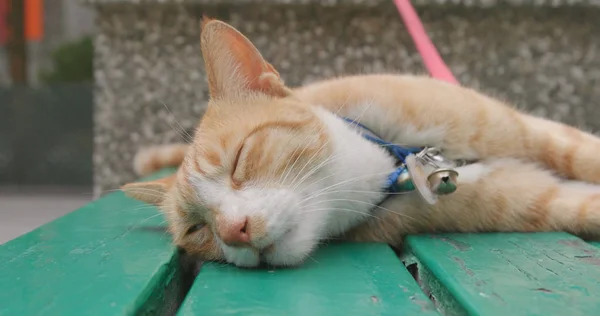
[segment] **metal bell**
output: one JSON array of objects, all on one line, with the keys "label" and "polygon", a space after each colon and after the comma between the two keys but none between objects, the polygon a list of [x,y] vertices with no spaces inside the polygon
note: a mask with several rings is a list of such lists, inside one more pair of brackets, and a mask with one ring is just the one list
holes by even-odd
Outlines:
[{"label": "metal bell", "polygon": [[430,190],[438,195],[446,195],[455,192],[457,188],[457,182],[458,172],[452,169],[436,169],[427,177],[428,183]]}]

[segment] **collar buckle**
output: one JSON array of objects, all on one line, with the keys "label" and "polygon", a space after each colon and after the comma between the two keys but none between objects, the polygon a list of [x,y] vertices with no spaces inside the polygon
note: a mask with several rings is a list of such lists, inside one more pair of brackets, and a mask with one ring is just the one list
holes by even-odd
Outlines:
[{"label": "collar buckle", "polygon": [[348,118],[343,118],[348,124],[362,130],[360,133],[366,139],[380,146],[386,150],[397,159],[397,169],[388,176],[388,180],[385,187],[386,191],[393,193],[408,192],[416,190],[428,203],[433,204],[437,201],[437,197],[441,195],[447,195],[456,191],[457,187],[457,179],[459,174],[454,168],[467,164],[467,161],[461,160],[451,160],[443,156],[441,150],[435,147],[429,147],[415,148],[407,147],[385,141],[374,132],[362,124]]}]

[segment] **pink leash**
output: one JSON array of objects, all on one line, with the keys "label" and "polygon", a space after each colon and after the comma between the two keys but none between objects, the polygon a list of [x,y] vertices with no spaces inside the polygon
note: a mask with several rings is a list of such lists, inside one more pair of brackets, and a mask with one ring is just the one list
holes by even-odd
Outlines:
[{"label": "pink leash", "polygon": [[425,31],[423,26],[414,8],[409,0],[393,0],[415,45],[424,62],[425,65],[432,77],[455,84],[459,84],[459,83],[441,57]]}]

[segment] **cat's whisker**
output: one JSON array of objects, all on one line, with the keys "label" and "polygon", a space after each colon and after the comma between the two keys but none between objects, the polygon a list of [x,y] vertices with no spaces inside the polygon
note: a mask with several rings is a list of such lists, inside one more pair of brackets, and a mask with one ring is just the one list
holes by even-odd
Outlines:
[{"label": "cat's whisker", "polygon": [[142,207],[146,207],[149,209],[158,209],[164,211],[168,211],[168,210],[177,206],[176,203],[162,203],[159,208],[157,205],[155,205],[146,203],[142,203],[144,204],[133,206],[132,208]]},{"label": "cat's whisker", "polygon": [[374,177],[382,175],[386,175],[391,171],[385,171],[387,172],[382,172],[373,174],[363,175],[345,180],[334,184],[324,188],[312,193],[306,198],[299,202],[299,203],[303,203],[302,202],[313,198],[319,196],[319,194],[326,192],[328,193],[332,192],[330,190],[345,184],[351,183],[357,181],[363,180],[366,178]]},{"label": "cat's whisker", "polygon": [[140,210],[150,209],[155,208],[155,206],[146,204],[141,204],[143,205],[138,205],[130,207],[123,208],[118,211],[119,212],[130,212]]},{"label": "cat's whisker", "polygon": [[158,216],[160,216],[163,214],[161,213],[157,213],[159,214],[155,214],[144,219],[137,223],[136,223],[130,227],[129,228],[121,237],[123,237],[127,235],[132,231],[136,229],[146,222]]},{"label": "cat's whisker", "polygon": [[[302,151],[299,155],[297,155],[293,165],[289,168],[288,173],[291,173],[294,168],[293,168],[297,162],[302,156],[303,152],[309,147],[305,145]],[[303,146],[309,138],[314,136],[313,134],[307,133],[302,141],[298,143],[296,148],[300,147],[298,146]],[[326,125],[322,123],[319,127],[318,132],[321,133],[326,129]],[[285,180],[287,179],[287,174],[286,177],[282,182],[280,182],[282,185],[285,184]],[[330,141],[328,140],[322,147],[327,144]],[[321,149],[320,147],[319,150],[315,152],[315,154],[319,152]],[[297,174],[301,174],[301,170],[300,172]],[[305,163],[305,165],[303,168],[307,165]],[[294,183],[294,181],[291,182]]]},{"label": "cat's whisker", "polygon": [[342,155],[341,154],[337,154],[333,155],[333,154],[329,156],[329,157],[309,171],[295,184],[292,184],[293,190],[295,190],[305,181],[316,172],[327,164],[329,164],[333,162],[342,157]]},{"label": "cat's whisker", "polygon": [[120,188],[116,188],[118,189],[111,189],[103,190],[102,193],[107,193],[120,192],[123,190]]},{"label": "cat's whisker", "polygon": [[[164,193],[160,191],[148,188],[135,188],[133,189],[128,189],[129,192],[136,193],[143,193],[148,196],[150,197],[154,197],[159,198],[163,197]],[[108,193],[123,192],[123,189],[110,189],[108,190],[104,190],[103,194],[104,193]],[[156,194],[151,194],[151,193],[155,193]]]},{"label": "cat's whisker", "polygon": [[343,104],[334,112],[336,115],[340,115],[339,114],[350,102],[349,103],[351,96],[350,98],[350,94],[348,94],[347,93],[346,98],[341,104]]},{"label": "cat's whisker", "polygon": [[331,158],[335,156],[334,154],[330,154],[329,156],[325,158],[324,160],[315,167],[314,167],[305,173],[304,174],[300,180],[296,181],[296,178],[302,174],[302,172],[299,172],[295,179],[292,180],[290,184],[291,187],[296,188],[298,184],[302,182],[302,179],[308,175],[316,169],[317,169],[325,163],[329,161]]},{"label": "cat's whisker", "polygon": [[165,194],[164,193],[158,190],[147,188],[134,188],[132,189],[128,189],[129,192],[142,192],[157,193],[158,198],[159,197]]},{"label": "cat's whisker", "polygon": [[144,204],[143,205],[139,205],[128,208],[121,209],[119,212],[129,212],[141,210],[149,210],[153,209],[156,210],[156,206],[152,205]]},{"label": "cat's whisker", "polygon": [[339,201],[345,201],[354,203],[358,203],[368,205],[391,213],[411,219],[415,220],[414,218],[408,215],[395,211],[392,210],[379,205],[364,201],[349,199],[328,199],[330,200],[325,200],[312,203],[307,205],[303,205],[303,207],[309,207],[313,205],[324,203]]},{"label": "cat's whisker", "polygon": [[366,113],[372,106],[374,102],[372,101],[366,103],[369,104],[364,108],[362,112],[354,119],[351,121],[354,123],[360,123],[360,121],[362,118]]},{"label": "cat's whisker", "polygon": [[[287,178],[288,175],[290,171],[291,172],[290,164],[290,160],[286,160],[286,164],[280,177],[279,178],[279,183],[283,183]],[[302,142],[298,142],[292,152],[292,156],[297,158],[294,161],[295,164],[295,161],[300,158],[299,157],[296,153],[299,149],[302,144]],[[309,136],[310,135],[306,135],[305,134],[304,139],[305,141]]]},{"label": "cat's whisker", "polygon": [[[355,190],[338,190],[334,191],[331,191],[331,193],[343,192],[350,193],[366,193],[364,194],[370,193],[368,194],[375,193],[373,194],[379,193],[383,193],[380,191],[373,191]],[[414,191],[407,191],[403,192],[385,192],[386,195],[405,195],[410,194]]]},{"label": "cat's whisker", "polygon": [[[309,187],[310,187],[319,182],[324,180],[338,175],[346,172],[348,172],[344,170],[340,170],[340,171],[333,173],[324,177],[320,179],[315,181],[309,185],[306,186]],[[340,153],[329,157],[335,157],[335,159],[339,159],[347,157],[345,156],[344,156]],[[307,180],[310,177],[305,177],[307,178],[302,181],[300,181],[297,185],[293,187],[293,189],[297,189],[298,186],[302,184],[302,182]],[[390,172],[394,171],[392,170],[388,171]],[[349,155],[351,154],[346,154]]]},{"label": "cat's whisker", "polygon": [[320,264],[320,262],[315,259],[312,255],[308,254],[307,253],[307,258],[311,259],[313,261],[318,264]]},{"label": "cat's whisker", "polygon": [[375,215],[369,213],[351,209],[345,208],[338,208],[332,207],[334,208],[322,208],[310,209],[302,211],[301,214],[309,214],[321,211],[330,211],[335,210],[346,211],[359,214],[378,219],[382,219],[381,218]]},{"label": "cat's whisker", "polygon": [[172,113],[166,103],[161,100],[160,101],[168,112],[175,122],[181,129],[181,131],[177,130],[167,119],[167,122],[173,130],[175,130],[185,141],[189,143],[193,142],[193,138],[178,121],[174,115]]},{"label": "cat's whisker", "polygon": [[279,182],[281,185],[286,182],[287,179],[291,173],[294,167],[297,162],[301,157],[301,156],[306,149],[307,148],[303,148],[300,153],[301,154],[297,154],[298,150],[300,150],[300,146],[303,144],[299,142],[296,146],[296,147],[292,153],[292,156],[296,158],[292,162],[288,160],[284,169],[284,173],[282,173],[286,176],[281,177]]},{"label": "cat's whisker", "polygon": [[[330,138],[328,138],[327,141],[326,141],[313,153],[309,159],[304,165],[298,173],[291,182],[294,183],[296,183],[295,182],[299,175],[300,176],[306,167],[312,162],[314,158],[316,158],[329,143],[330,142]],[[325,124],[324,123],[321,127],[321,133],[323,128],[325,128]]]},{"label": "cat's whisker", "polygon": [[[309,188],[318,183],[325,180],[347,172],[346,170],[340,170],[340,171],[330,174],[319,179],[306,186],[308,188]],[[294,188],[295,190],[301,183]],[[336,158],[342,158],[344,157],[340,156]]]},{"label": "cat's whisker", "polygon": [[[283,170],[286,170],[286,174],[284,178],[280,182],[280,183],[284,183],[291,172],[296,164],[300,159],[308,147],[304,145],[304,147],[300,153],[301,154],[295,155],[294,161],[290,167],[289,162],[288,160],[288,162],[285,169]],[[301,143],[299,141],[295,148],[293,153],[294,153],[299,149],[298,147],[302,145],[308,138],[312,136],[313,135],[307,134]]]},{"label": "cat's whisker", "polygon": [[339,193],[352,193],[375,194],[382,194],[394,196],[407,195],[408,195],[414,192],[413,191],[399,192],[388,192],[376,191],[354,190],[330,190],[332,191],[328,191],[317,194],[312,194],[296,204],[296,205],[300,205],[318,197],[330,194],[333,195]]},{"label": "cat's whisker", "polygon": [[[340,170],[340,171],[330,174],[319,179],[305,186],[308,188],[310,188],[314,185],[329,178],[331,178],[344,173],[345,172],[347,172],[343,170]],[[303,183],[299,183],[294,189],[295,189],[300,185]]]},{"label": "cat's whisker", "polygon": [[132,190],[129,192],[134,193],[141,193],[148,197],[150,197],[160,199],[164,197],[164,195],[153,191],[136,190]]},{"label": "cat's whisker", "polygon": [[[121,188],[117,188],[115,189],[111,189],[101,190],[100,193],[101,195],[105,194],[118,192],[122,192],[124,190]],[[95,193],[91,192],[93,193],[89,193],[93,195]]]},{"label": "cat's whisker", "polygon": [[164,236],[165,235],[170,235],[168,224],[168,221],[164,220],[157,225],[161,226],[159,225],[163,225],[167,224],[167,228],[166,226],[165,229],[162,235]]}]

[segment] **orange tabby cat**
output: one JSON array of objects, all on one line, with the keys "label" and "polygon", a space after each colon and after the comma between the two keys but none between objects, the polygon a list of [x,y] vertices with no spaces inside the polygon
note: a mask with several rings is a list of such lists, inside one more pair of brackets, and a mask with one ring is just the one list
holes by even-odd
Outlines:
[{"label": "orange tabby cat", "polygon": [[[426,232],[535,231],[566,231],[581,235],[600,233],[600,148],[600,140],[591,135],[559,123],[531,116],[470,89],[419,76],[369,75],[342,77],[292,89],[285,86],[278,73],[261,55],[248,39],[226,23],[205,19],[202,26],[201,45],[211,96],[207,110],[198,127],[193,143],[168,145],[142,151],[136,159],[136,170],[143,175],[167,165],[180,166],[175,175],[156,181],[126,184],[123,189],[129,196],[158,206],[165,213],[175,243],[206,260],[224,260],[240,266],[255,266],[262,262],[277,265],[298,265],[326,238],[343,235],[347,240],[387,242],[398,246],[405,234]],[[387,141],[415,147],[436,146],[449,158],[479,160],[473,164],[459,167],[458,191],[440,198],[434,206],[426,203],[415,193],[393,195],[380,204],[386,195],[382,189],[388,174],[396,168],[395,159],[383,148],[367,140],[339,117],[347,117],[361,122]]]}]

